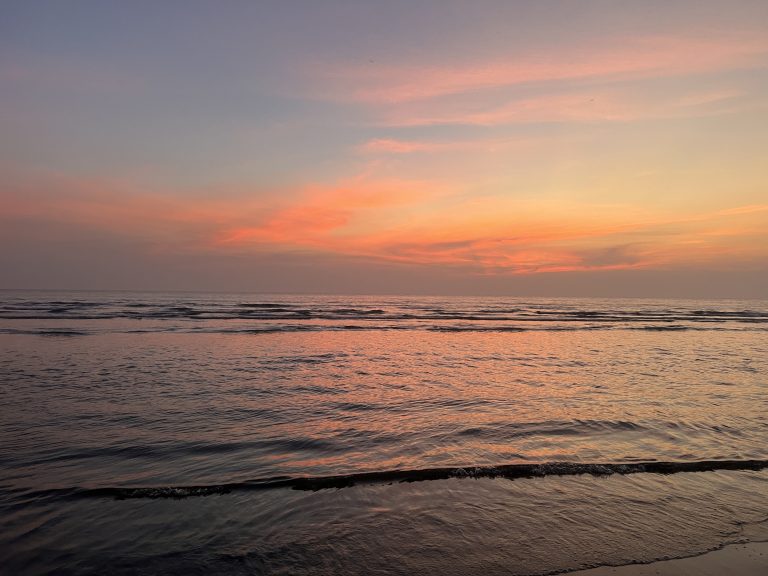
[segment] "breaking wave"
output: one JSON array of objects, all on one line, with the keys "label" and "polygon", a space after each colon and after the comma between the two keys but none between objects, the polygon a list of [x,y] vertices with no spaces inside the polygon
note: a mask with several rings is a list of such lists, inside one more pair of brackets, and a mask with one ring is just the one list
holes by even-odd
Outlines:
[{"label": "breaking wave", "polygon": [[590,463],[550,462],[535,464],[510,464],[494,466],[425,468],[419,469],[366,472],[329,476],[303,477],[278,477],[209,485],[146,487],[109,487],[48,490],[47,494],[56,493],[76,497],[108,497],[118,499],[180,499],[199,496],[219,495],[240,491],[269,490],[278,488],[312,491],[347,488],[357,485],[412,482],[458,478],[498,478],[510,480],[532,478],[587,475],[596,476],[626,475],[643,473],[666,474],[718,471],[758,471],[768,468],[768,460],[702,460],[689,462],[657,461],[619,463]]}]

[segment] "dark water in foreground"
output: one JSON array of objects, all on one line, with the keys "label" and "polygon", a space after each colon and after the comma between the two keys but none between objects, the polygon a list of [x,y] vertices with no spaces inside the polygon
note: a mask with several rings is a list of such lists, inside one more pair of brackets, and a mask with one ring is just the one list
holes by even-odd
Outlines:
[{"label": "dark water in foreground", "polygon": [[0,573],[83,573],[534,574],[692,554],[743,538],[768,539],[768,302],[476,298],[472,299],[14,292],[0,293]]}]

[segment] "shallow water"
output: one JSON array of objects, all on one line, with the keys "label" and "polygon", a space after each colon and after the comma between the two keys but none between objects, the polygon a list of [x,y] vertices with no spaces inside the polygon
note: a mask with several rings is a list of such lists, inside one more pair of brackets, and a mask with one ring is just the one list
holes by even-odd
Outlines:
[{"label": "shallow water", "polygon": [[[689,472],[669,476],[635,469],[625,477],[615,465],[645,463],[755,462],[758,469],[768,458],[768,302],[748,301],[471,299],[17,292],[0,292],[0,503],[5,525],[0,534],[1,563],[17,573],[189,572],[214,573],[475,573],[539,574],[600,564],[614,564],[703,551],[739,536],[744,527],[768,518],[768,470]],[[348,474],[347,488],[312,492],[261,486],[267,478],[317,479]],[[581,469],[546,466],[512,482],[493,471],[502,465],[556,462],[588,465]],[[360,478],[365,472],[384,472],[374,483]],[[114,500],[134,489],[139,499]],[[431,475],[447,479],[405,484]],[[191,496],[183,500],[151,499],[160,496]]]}]

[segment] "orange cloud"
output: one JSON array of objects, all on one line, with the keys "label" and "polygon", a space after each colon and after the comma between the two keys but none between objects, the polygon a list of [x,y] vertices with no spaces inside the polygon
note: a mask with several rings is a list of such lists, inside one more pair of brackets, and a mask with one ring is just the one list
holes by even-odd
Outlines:
[{"label": "orange cloud", "polygon": [[94,228],[148,242],[152,249],[168,251],[303,251],[427,266],[454,266],[480,274],[529,274],[541,272],[750,264],[765,262],[768,257],[768,205],[758,204],[673,216],[619,206],[548,205],[536,200],[527,205],[507,198],[465,199],[447,186],[428,182],[378,181],[365,176],[330,186],[309,186],[282,198],[250,197],[245,193],[195,199],[169,194],[138,194],[126,183],[60,179],[34,185],[7,187],[0,191],[5,217],[56,221]]},{"label": "orange cloud", "polygon": [[463,225],[453,226],[442,221],[425,224],[420,231],[395,234],[384,233],[368,237],[363,244],[364,252],[378,258],[413,264],[458,266],[489,274],[524,274],[561,271],[576,271],[671,267],[758,262],[768,257],[768,220],[763,216],[768,206],[749,206],[708,213],[674,217],[653,217],[630,214],[599,214],[593,218],[583,211],[574,210],[570,217],[564,214],[539,215],[537,219],[525,214],[518,218],[507,212],[496,215],[465,213],[467,219]]},{"label": "orange cloud", "polygon": [[291,203],[276,210],[257,226],[240,227],[226,231],[216,240],[220,244],[248,242],[252,243],[298,245],[326,247],[336,243],[331,235],[353,226],[361,215],[374,210],[385,210],[434,198],[440,191],[429,183],[396,181],[386,182],[372,182],[365,179],[360,179],[333,188],[309,187]]},{"label": "orange cloud", "polygon": [[32,180],[20,179],[15,183],[6,183],[0,190],[0,201],[3,206],[2,216],[17,219],[33,219],[72,224],[88,228],[105,230],[111,233],[178,250],[196,250],[208,245],[209,237],[223,225],[233,226],[238,222],[248,222],[261,217],[275,204],[269,196],[247,194],[245,190],[222,189],[192,191],[195,198],[189,199],[172,190],[156,190],[149,186],[111,179],[50,176]]}]

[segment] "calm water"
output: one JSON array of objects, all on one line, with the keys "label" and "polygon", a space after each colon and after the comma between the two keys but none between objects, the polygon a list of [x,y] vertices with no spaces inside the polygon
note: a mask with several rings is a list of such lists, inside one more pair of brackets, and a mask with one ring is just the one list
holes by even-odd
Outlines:
[{"label": "calm water", "polygon": [[[4,291],[0,297],[0,564],[9,574],[82,573],[473,574],[535,574],[697,553],[741,538],[768,539],[768,302],[474,298],[352,297]],[[714,471],[659,474],[653,463],[670,472],[704,466]],[[307,491],[324,485],[348,487]]]}]

